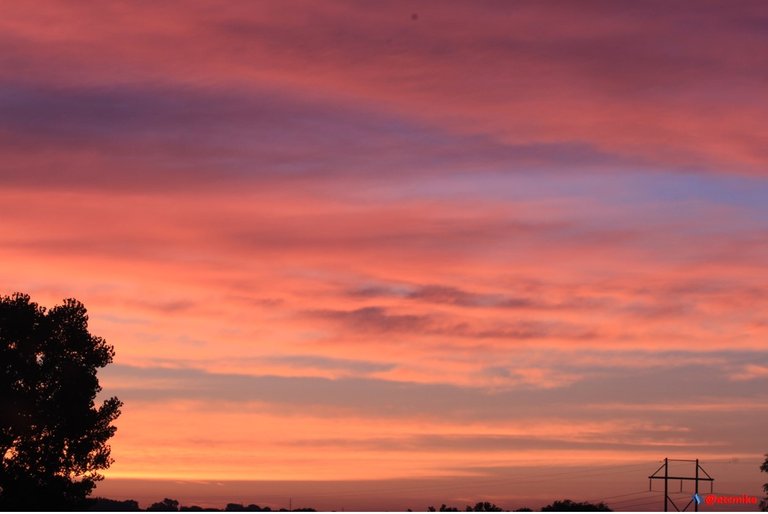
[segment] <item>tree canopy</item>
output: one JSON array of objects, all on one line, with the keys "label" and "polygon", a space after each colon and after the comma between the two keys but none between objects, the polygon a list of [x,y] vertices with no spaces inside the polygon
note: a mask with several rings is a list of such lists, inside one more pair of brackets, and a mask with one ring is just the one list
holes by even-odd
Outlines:
[{"label": "tree canopy", "polygon": [[148,506],[147,511],[166,511],[171,512],[179,510],[179,502],[173,499],[165,498],[163,501],[154,503],[149,507]]},{"label": "tree canopy", "polygon": [[[763,489],[766,495],[760,502],[760,509],[763,511],[768,511],[768,483],[763,484]],[[761,471],[768,473],[768,454],[765,455],[766,459],[760,466]]]},{"label": "tree canopy", "polygon": [[31,301],[28,295],[18,293],[0,297],[0,458],[0,509],[45,510],[79,508],[98,480],[102,478],[98,471],[108,468],[112,462],[108,440],[117,430],[111,423],[119,416],[122,403],[114,397],[105,400],[98,408],[94,402],[101,389],[96,375],[98,369],[112,362],[115,350],[102,339],[89,334],[87,310],[78,300],[68,299],[60,305],[48,310]]},{"label": "tree canopy", "polygon": [[[481,502],[476,503],[474,506],[470,505],[466,505],[464,511],[469,512],[497,512],[505,510],[490,502]],[[459,509],[455,507],[450,507],[443,503],[440,508],[436,510],[434,506],[429,506],[427,510],[430,512],[440,511],[438,512],[459,512]]]},{"label": "tree canopy", "polygon": [[613,511],[607,505],[602,502],[595,504],[587,502],[576,502],[569,499],[559,500],[555,501],[550,505],[545,506],[541,509],[543,512],[548,511],[554,511],[558,512],[567,511],[577,511],[581,512],[592,511]]}]

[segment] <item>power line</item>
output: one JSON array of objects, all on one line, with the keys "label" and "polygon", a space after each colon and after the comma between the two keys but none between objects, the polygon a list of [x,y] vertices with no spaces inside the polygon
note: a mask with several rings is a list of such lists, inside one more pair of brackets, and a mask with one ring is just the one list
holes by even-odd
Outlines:
[{"label": "power line", "polygon": [[[452,477],[428,477],[423,480],[446,480],[448,483],[440,483],[404,485],[397,485],[371,484],[367,488],[343,491],[310,493],[302,495],[306,501],[332,497],[340,498],[372,494],[390,494],[405,493],[411,491],[430,491],[453,490],[457,488],[454,480],[462,480],[462,488],[477,486],[511,483],[518,484],[527,484],[554,480],[559,477],[572,476],[576,478],[600,476],[599,475],[635,472],[643,468],[647,469],[648,463],[634,463],[609,466],[603,466],[599,468],[583,466],[575,467],[563,471],[527,474],[523,472],[494,477],[479,477],[475,479],[460,476]],[[654,502],[636,504],[636,502],[646,499],[642,497],[632,497],[647,493],[654,493],[647,491],[636,491],[602,497],[600,501],[615,500],[610,502],[612,507],[625,509],[636,506],[643,506]]]},{"label": "power line", "polygon": [[[612,501],[611,504],[613,504],[630,503],[644,498],[640,498],[636,497],[637,498],[627,498],[620,500]],[[650,495],[652,496],[659,493],[648,491],[647,490],[640,493],[636,493],[632,496],[643,496],[647,497]]]},{"label": "power line", "polygon": [[738,464],[759,465],[764,461],[755,460],[731,459],[716,459],[712,460],[700,460],[700,463],[705,464],[711,464],[715,463],[720,464]]},{"label": "power line", "polygon": [[615,506],[620,507],[623,505],[630,504],[640,501],[654,499],[654,501],[658,501],[658,497],[653,495],[649,495],[646,491],[646,496],[640,496],[617,501],[608,503],[611,507]]},{"label": "power line", "polygon": [[627,510],[631,511],[637,509],[637,507],[647,506],[651,505],[656,504],[657,500],[653,500],[653,501],[622,506],[621,508]]},{"label": "power line", "polygon": [[[648,493],[649,491],[644,489],[644,490],[628,493],[620,494],[609,496],[605,496],[588,500],[587,501],[592,503],[599,502],[604,502],[611,499],[619,498],[641,494]],[[623,501],[622,499],[618,501]]]}]

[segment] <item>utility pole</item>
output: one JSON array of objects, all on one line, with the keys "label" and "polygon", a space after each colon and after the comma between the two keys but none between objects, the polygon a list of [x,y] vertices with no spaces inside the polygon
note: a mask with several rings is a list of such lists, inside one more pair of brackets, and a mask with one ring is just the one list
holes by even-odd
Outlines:
[{"label": "utility pole", "polygon": [[667,512],[668,510],[668,498],[669,500],[668,491],[668,471],[669,463],[668,458],[664,458],[664,497],[665,495],[664,502],[664,511]]},{"label": "utility pole", "polygon": [[[698,507],[700,499],[698,495],[699,491],[699,481],[708,481],[710,484],[710,493],[712,492],[714,479],[700,466],[699,459],[692,460],[682,459],[673,459],[665,458],[663,463],[653,474],[649,476],[649,490],[652,490],[652,480],[657,479],[664,480],[664,511],[667,512],[670,502],[677,512],[686,511],[692,503],[694,506],[694,511],[698,511]],[[687,504],[681,509],[676,505],[674,501],[669,495],[669,488],[668,484],[669,480],[680,480],[680,488],[682,493],[682,487],[683,481],[694,481],[694,486],[695,494]],[[669,462],[690,462],[695,464],[695,471],[694,476],[670,476],[669,471]],[[658,473],[663,469],[664,471],[663,476]],[[700,471],[704,476],[700,476]]]},{"label": "utility pole", "polygon": [[695,501],[695,505],[694,507],[696,512],[698,511],[698,507],[699,503],[698,498],[700,497],[698,496],[699,490],[699,469],[700,467],[698,457],[695,462],[696,466],[695,471],[695,493],[694,497]]}]

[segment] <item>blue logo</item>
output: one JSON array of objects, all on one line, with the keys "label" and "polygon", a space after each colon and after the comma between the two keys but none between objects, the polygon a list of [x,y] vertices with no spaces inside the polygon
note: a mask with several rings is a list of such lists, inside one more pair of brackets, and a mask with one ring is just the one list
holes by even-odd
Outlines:
[{"label": "blue logo", "polygon": [[697,493],[693,495],[693,500],[695,501],[697,505],[702,503],[703,500],[702,500],[701,496]]}]

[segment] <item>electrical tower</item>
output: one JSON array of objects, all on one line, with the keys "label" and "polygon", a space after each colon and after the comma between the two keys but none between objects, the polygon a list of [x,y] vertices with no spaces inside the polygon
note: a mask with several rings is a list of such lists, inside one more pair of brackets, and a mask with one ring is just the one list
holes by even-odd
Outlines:
[{"label": "electrical tower", "polygon": [[[652,490],[652,480],[657,479],[664,480],[664,512],[668,511],[668,506],[670,502],[677,512],[687,511],[689,506],[693,503],[694,507],[694,511],[698,511],[698,506],[700,501],[699,492],[699,481],[710,482],[710,493],[712,493],[714,479],[700,466],[698,458],[694,460],[678,459],[671,459],[665,458],[663,463],[653,474],[649,476],[649,490]],[[695,484],[694,495],[684,507],[680,509],[669,495],[669,480],[680,480],[680,492],[682,492],[683,486],[683,481],[694,481]],[[695,472],[694,476],[671,476],[669,473],[669,462],[688,462],[695,463]],[[658,474],[663,470],[663,475]]]}]

